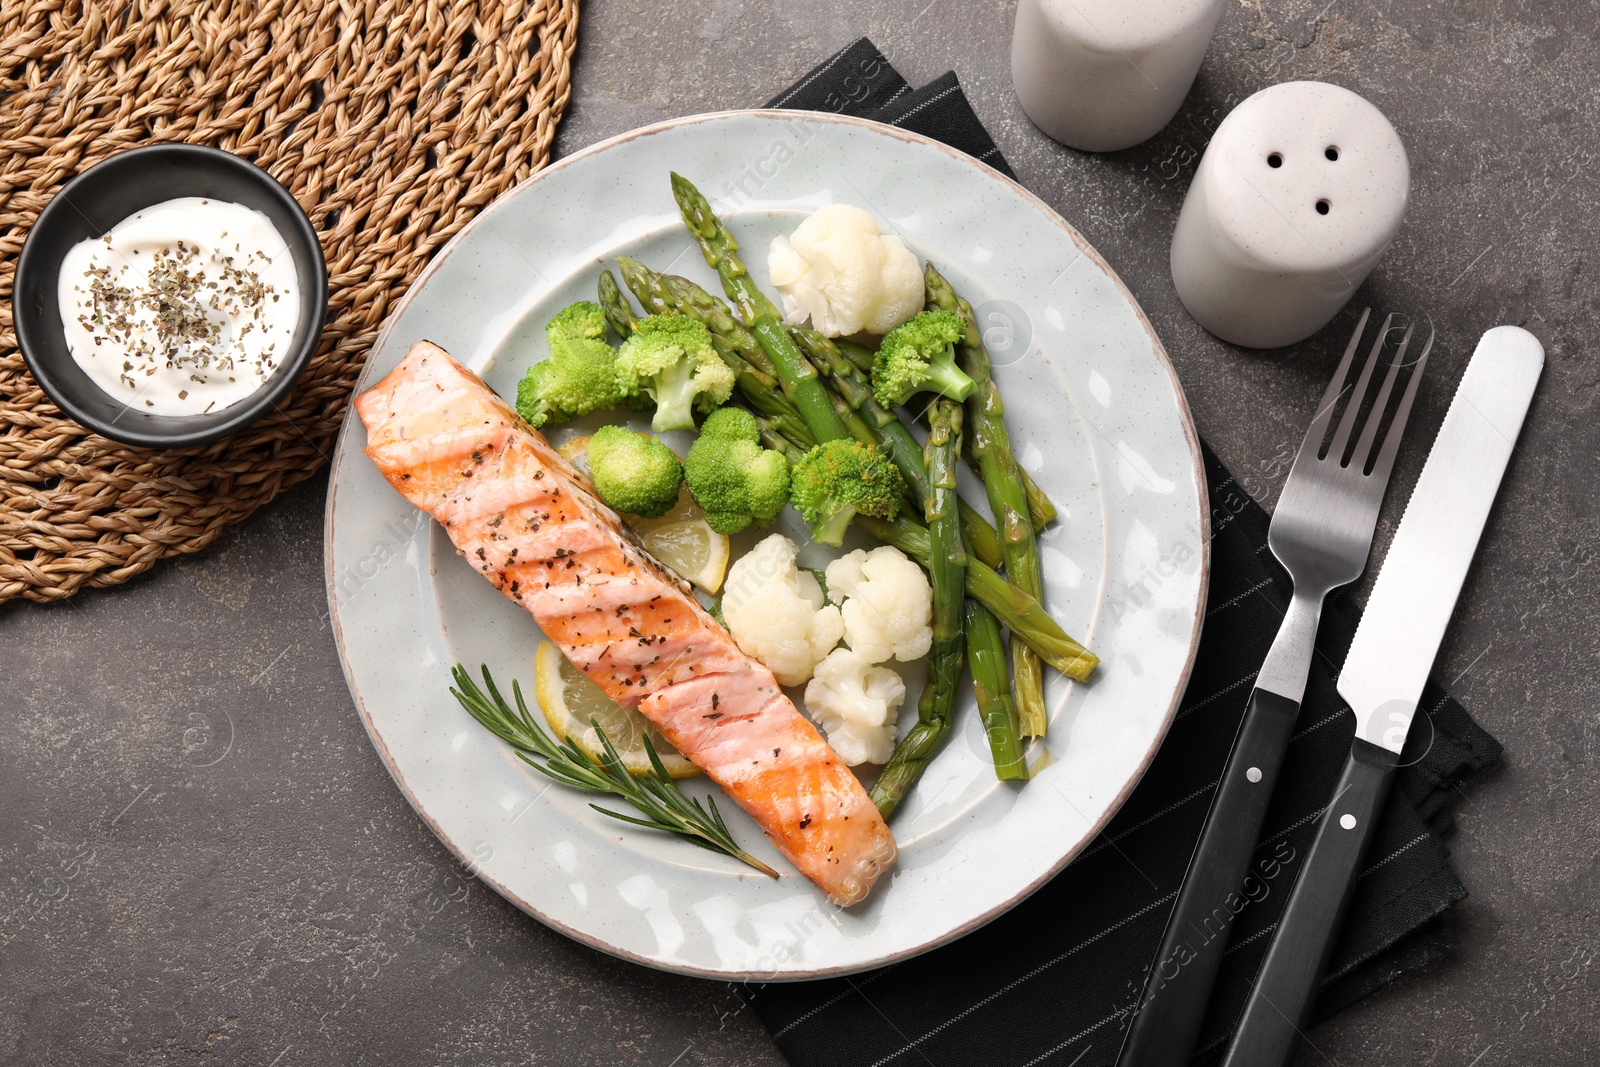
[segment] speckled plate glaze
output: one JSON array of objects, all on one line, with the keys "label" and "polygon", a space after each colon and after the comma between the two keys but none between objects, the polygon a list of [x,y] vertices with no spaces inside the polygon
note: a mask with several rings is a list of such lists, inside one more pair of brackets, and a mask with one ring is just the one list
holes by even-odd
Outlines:
[{"label": "speckled plate glaze", "polygon": [[[365,431],[352,413],[339,439],[327,509],[326,564],[331,613],[347,679],[377,751],[418,813],[474,873],[533,916],[588,945],[649,966],[721,979],[784,980],[850,973],[914,955],[971,931],[1025,898],[1085,847],[1132,790],[1166,731],[1188,676],[1201,623],[1208,568],[1208,527],[1198,446],[1185,401],[1160,343],[1131,295],[1092,247],[1046,205],[993,170],[932,140],[858,119],[782,111],[744,111],[677,119],[609,140],[551,166],[494,203],[439,254],[390,319],[367,361],[361,389],[394,367],[414,340],[431,339],[476,368],[504,395],[542,352],[542,322],[568,301],[592,297],[599,267],[621,252],[717,286],[678,220],[667,180],[669,167],[695,180],[729,221],[762,285],[768,241],[820,205],[840,200],[866,207],[977,304],[996,358],[1018,456],[1062,509],[1042,544],[1048,608],[1104,659],[1093,682],[1075,686],[1050,673],[1049,764],[1027,785],[997,784],[970,693],[965,693],[952,736],[894,820],[901,861],[865,904],[840,911],[792,870],[776,881],[668,836],[625,828],[590,810],[590,797],[550,784],[474,723],[447,693],[451,663],[488,664],[503,685],[518,677],[530,693],[538,628],[459,559],[441,529],[395,494],[364,456]],[[787,868],[751,821],[726,804],[734,835],[776,867]],[[784,530],[804,542],[803,527],[792,515]],[[557,440],[594,427],[587,422],[552,435]]]}]

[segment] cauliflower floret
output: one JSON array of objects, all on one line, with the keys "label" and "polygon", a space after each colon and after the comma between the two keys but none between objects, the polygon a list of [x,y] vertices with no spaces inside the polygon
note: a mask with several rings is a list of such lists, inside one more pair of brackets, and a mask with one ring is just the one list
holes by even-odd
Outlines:
[{"label": "cauliflower floret", "polygon": [[733,564],[728,573],[721,608],[730,632],[741,649],[771,669],[781,685],[794,686],[807,682],[816,666],[842,638],[844,626],[839,608],[828,604],[814,575],[797,569],[797,546],[780,533],[767,537]]},{"label": "cauliflower floret", "polygon": [[917,260],[898,236],[882,235],[872,214],[856,206],[836,204],[822,207],[803,221],[790,237],[773,239],[767,262],[773,285],[779,290],[789,322],[799,324],[810,318],[812,327],[831,338],[864,331],[883,335],[921,310],[925,284]]},{"label": "cauliflower floret", "polygon": [[846,765],[888,762],[895,745],[897,712],[906,695],[905,683],[894,670],[872,664],[866,657],[850,649],[840,648],[830,653],[817,667],[803,695],[807,711],[823,730],[830,745]]},{"label": "cauliflower floret", "polygon": [[829,564],[825,574],[831,600],[840,604],[845,638],[851,649],[873,663],[881,663],[892,657],[904,662],[916,660],[928,654],[931,644],[932,590],[921,567],[896,548],[884,546],[873,550],[854,550]]}]

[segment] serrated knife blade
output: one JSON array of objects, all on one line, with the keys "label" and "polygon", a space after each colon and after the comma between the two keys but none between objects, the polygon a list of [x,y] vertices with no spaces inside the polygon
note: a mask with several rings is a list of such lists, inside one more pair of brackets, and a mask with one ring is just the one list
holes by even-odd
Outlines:
[{"label": "serrated knife blade", "polygon": [[1356,716],[1356,736],[1396,753],[1401,750],[1527,412],[1544,360],[1543,346],[1531,333],[1516,326],[1491,328],[1480,340],[1430,451],[1360,621],[1336,686]]}]

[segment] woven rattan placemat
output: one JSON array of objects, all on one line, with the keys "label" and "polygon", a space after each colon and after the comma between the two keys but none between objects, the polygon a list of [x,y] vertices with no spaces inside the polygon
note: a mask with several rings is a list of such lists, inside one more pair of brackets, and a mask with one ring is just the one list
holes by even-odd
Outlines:
[{"label": "woven rattan placemat", "polygon": [[[129,0],[8,0],[0,5],[0,599],[60,600],[84,587],[118,584],[171,555],[197,551],[230,525],[324,466],[364,356],[390,308],[435,252],[483,206],[547,162],[553,134],[569,97],[570,58],[576,41],[577,0]],[[56,190],[83,168],[119,150],[164,140],[209,144],[240,154],[267,170],[297,197],[319,231],[331,278],[328,322],[310,367],[279,409],[236,436],[193,450],[157,452],[124,446],[89,432],[60,414],[29,376],[16,345],[11,306],[14,267],[30,223]]]}]

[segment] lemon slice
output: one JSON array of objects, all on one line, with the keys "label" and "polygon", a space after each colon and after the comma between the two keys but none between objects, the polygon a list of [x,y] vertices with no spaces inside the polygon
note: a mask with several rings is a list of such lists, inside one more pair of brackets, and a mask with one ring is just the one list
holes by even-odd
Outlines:
[{"label": "lemon slice", "polygon": [[[661,518],[649,519],[631,516],[626,520],[640,537],[646,548],[657,560],[698,588],[713,596],[721,589],[728,568],[731,552],[729,536],[717,532],[708,525],[704,515],[685,485],[674,508]],[[558,451],[583,473],[588,474],[587,449],[589,437],[574,438],[558,447]]]},{"label": "lemon slice", "polygon": [[681,490],[678,502],[668,514],[658,519],[631,519],[632,524],[647,548],[656,559],[708,594],[716,595],[721,588],[729,565],[731,551],[729,537],[713,530],[706,521],[703,513],[685,485]]},{"label": "lemon slice", "polygon": [[568,661],[557,646],[547,641],[540,644],[535,656],[536,694],[549,727],[557,740],[571,739],[582,751],[598,759],[605,750],[590,720],[599,723],[630,773],[642,777],[652,770],[642,739],[647,735],[671,778],[698,776],[700,770],[676,751],[641,713],[618,705]]}]

